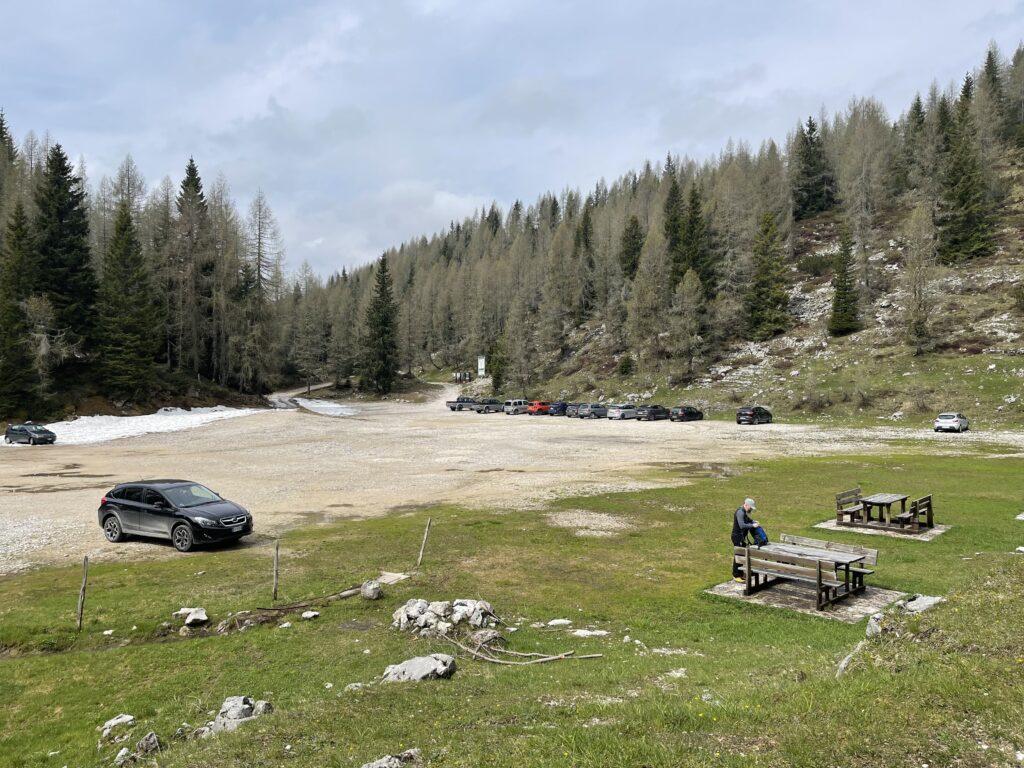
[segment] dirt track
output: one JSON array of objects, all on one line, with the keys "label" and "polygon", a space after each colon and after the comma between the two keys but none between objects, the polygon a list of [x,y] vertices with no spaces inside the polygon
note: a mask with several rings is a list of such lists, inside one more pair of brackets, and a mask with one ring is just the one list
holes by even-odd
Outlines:
[{"label": "dirt track", "polygon": [[[296,525],[383,514],[396,508],[446,502],[474,505],[530,507],[558,495],[636,489],[683,482],[693,464],[725,464],[754,458],[877,450],[881,441],[915,435],[935,443],[935,450],[953,449],[964,440],[997,440],[1020,448],[1024,443],[1019,435],[934,435],[901,429],[843,430],[778,424],[747,428],[720,421],[681,424],[592,421],[450,412],[437,401],[426,404],[354,404],[360,414],[336,419],[299,411],[268,411],[180,432],[148,435],[95,444],[0,450],[0,575],[40,564],[66,564],[89,554],[91,559],[108,560],[172,556],[173,550],[159,543],[132,541],[117,546],[105,543],[95,515],[101,495],[117,482],[140,478],[169,477],[194,478],[253,511],[258,531],[249,544],[257,547],[271,535]],[[679,470],[654,476],[655,468]]]}]

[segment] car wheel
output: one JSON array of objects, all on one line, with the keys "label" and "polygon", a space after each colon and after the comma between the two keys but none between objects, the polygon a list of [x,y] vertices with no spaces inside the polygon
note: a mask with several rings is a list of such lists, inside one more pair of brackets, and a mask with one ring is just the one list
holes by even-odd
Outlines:
[{"label": "car wheel", "polygon": [[10,437],[5,435],[5,436],[4,440],[6,444],[11,444],[12,442],[11,438]]},{"label": "car wheel", "polygon": [[103,521],[103,529],[105,537],[110,543],[116,543],[124,541],[126,537],[123,531],[120,523],[118,519],[115,515],[110,515]]},{"label": "car wheel", "polygon": [[190,527],[186,524],[179,524],[172,530],[172,542],[175,548],[181,552],[187,552],[192,549],[194,542],[193,534]]}]

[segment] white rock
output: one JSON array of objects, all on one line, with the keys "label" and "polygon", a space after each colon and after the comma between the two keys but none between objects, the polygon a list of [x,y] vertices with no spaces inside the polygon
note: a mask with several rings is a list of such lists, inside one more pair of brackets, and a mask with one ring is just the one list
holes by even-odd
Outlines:
[{"label": "white rock", "polygon": [[305,620],[312,620],[317,618],[321,615],[318,611],[308,610],[301,613],[301,618]]},{"label": "white rock", "polygon": [[117,754],[114,760],[114,764],[119,767],[128,765],[134,761],[134,757],[127,747],[123,747]]},{"label": "white rock", "polygon": [[881,623],[884,617],[882,613],[875,613],[870,618],[866,628],[866,637],[871,638],[882,634],[882,627]]},{"label": "white rock", "polygon": [[364,683],[356,682],[355,683],[351,683],[345,686],[344,691],[348,692],[352,692],[360,690],[367,686]]},{"label": "white rock", "polygon": [[277,627],[280,629],[285,629],[293,627],[291,622],[284,622]]},{"label": "white rock", "polygon": [[553,619],[547,622],[547,626],[567,626],[572,624],[572,621],[567,619]]},{"label": "white rock", "polygon": [[360,768],[402,768],[405,766],[422,766],[421,754],[419,749],[412,749],[395,755],[388,755],[368,763],[363,764]]},{"label": "white rock", "polygon": [[437,601],[429,603],[427,610],[440,618],[445,618],[451,615],[452,611],[452,603],[448,601]]},{"label": "white rock", "polygon": [[114,631],[113,629],[108,629],[110,630],[104,630],[102,634],[105,636],[109,636],[108,637],[113,635]]},{"label": "white rock", "polygon": [[1018,546],[1015,551],[1016,553],[1020,554],[1024,554],[1024,546]]},{"label": "white rock", "polygon": [[383,597],[383,591],[380,583],[376,580],[368,580],[361,585],[360,592],[362,598],[368,600],[377,600]]},{"label": "white rock", "polygon": [[391,665],[386,668],[382,678],[386,682],[400,682],[415,681],[444,678],[450,678],[456,671],[456,661],[451,655],[436,653],[428,656],[416,657],[405,661],[397,665]]},{"label": "white rock", "polygon": [[185,626],[200,626],[210,622],[205,609],[200,607],[191,610],[187,615],[185,619]]},{"label": "white rock", "polygon": [[103,732],[101,734],[102,738],[107,738],[113,730],[122,727],[132,727],[135,723],[135,717],[129,714],[120,714],[106,722],[101,726],[97,728]]},{"label": "white rock", "polygon": [[328,682],[324,684],[324,688],[328,690],[332,689],[333,687],[333,683]]},{"label": "white rock", "polygon": [[600,637],[608,635],[608,631],[602,630],[596,630],[578,629],[570,632],[570,635],[583,638],[590,637]]},{"label": "white rock", "polygon": [[187,607],[183,607],[173,613],[172,612],[172,617],[184,617],[191,613],[196,608]]},{"label": "white rock", "polygon": [[905,611],[912,614],[916,614],[930,609],[939,604],[946,602],[945,598],[937,596],[933,596],[917,595],[908,601],[904,608]]}]

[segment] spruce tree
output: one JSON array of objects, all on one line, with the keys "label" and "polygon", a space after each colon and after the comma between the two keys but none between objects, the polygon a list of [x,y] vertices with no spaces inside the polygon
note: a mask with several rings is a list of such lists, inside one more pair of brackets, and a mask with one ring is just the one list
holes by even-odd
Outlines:
[{"label": "spruce tree", "polygon": [[78,344],[87,351],[94,339],[94,309],[97,292],[97,282],[90,259],[89,234],[85,196],[80,180],[74,173],[67,156],[60,145],[56,144],[49,150],[43,175],[35,194],[36,216],[34,224],[34,238],[39,264],[34,291],[48,298],[53,307],[58,328],[66,331],[69,342]]},{"label": "spruce tree", "polygon": [[395,330],[396,318],[396,308],[393,296],[392,281],[388,267],[387,257],[383,254],[378,263],[375,278],[374,293],[366,312],[364,337],[363,378],[378,394],[386,394],[390,392],[397,376],[398,362],[398,354]]},{"label": "spruce tree", "polygon": [[762,217],[758,233],[754,243],[754,273],[747,299],[748,311],[748,327],[752,338],[756,340],[767,340],[789,328],[788,308],[789,302],[785,279],[785,268],[782,245],[779,238],[775,215],[766,212]]},{"label": "spruce tree", "polygon": [[791,178],[794,218],[798,220],[810,217],[833,208],[837,203],[835,175],[827,158],[817,125],[813,117],[809,117],[805,126],[800,126],[795,138],[794,155],[791,159],[792,165]]},{"label": "spruce tree", "polygon": [[106,393],[111,396],[126,398],[145,398],[151,390],[154,380],[154,358],[158,341],[150,273],[132,217],[130,204],[126,199],[118,207],[108,252],[104,261],[99,306],[99,350]]},{"label": "spruce tree", "polygon": [[858,316],[858,305],[859,301],[858,290],[854,272],[855,268],[853,240],[848,228],[843,227],[840,232],[840,248],[834,260],[834,270],[832,285],[834,290],[830,317],[828,321],[828,332],[835,337],[846,335],[861,330],[861,325]]},{"label": "spruce tree", "polygon": [[684,207],[683,193],[673,166],[670,160],[666,163],[666,175],[670,176],[669,188],[664,204],[663,229],[664,239],[671,268],[671,286],[677,284],[685,271],[683,247],[684,225]]},{"label": "spruce tree", "polygon": [[694,270],[701,284],[706,298],[714,293],[715,282],[712,249],[712,234],[703,210],[703,195],[699,185],[695,182],[690,185],[687,204],[683,221],[680,248],[684,275],[687,270]]},{"label": "spruce tree", "polygon": [[986,187],[975,141],[975,133],[971,111],[973,82],[969,74],[965,80],[958,103],[947,164],[943,177],[942,197],[939,205],[940,257],[946,264],[953,264],[988,255],[993,249],[993,232],[992,209],[986,193]]},{"label": "spruce tree", "polygon": [[11,418],[17,411],[30,409],[33,403],[32,363],[27,343],[28,326],[23,305],[30,293],[32,282],[32,243],[28,218],[21,200],[16,203],[6,230],[6,238],[0,238],[0,418]]},{"label": "spruce tree", "polygon": [[631,215],[623,231],[620,243],[619,260],[623,274],[628,279],[633,279],[639,265],[640,257],[646,236],[642,225],[637,215]]}]

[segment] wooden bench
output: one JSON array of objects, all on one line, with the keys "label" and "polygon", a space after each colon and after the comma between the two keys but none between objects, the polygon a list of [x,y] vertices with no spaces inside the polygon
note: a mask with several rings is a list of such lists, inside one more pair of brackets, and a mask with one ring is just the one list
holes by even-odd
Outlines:
[{"label": "wooden bench", "polygon": [[[878,560],[878,550],[836,542],[809,538],[783,533],[780,537],[780,542],[801,546],[859,555],[863,555],[863,564],[868,565],[876,565]],[[874,574],[873,570],[859,566],[850,566],[849,570],[854,582],[854,588],[859,589],[864,588],[864,576]]]},{"label": "wooden bench", "polygon": [[734,557],[744,574],[744,595],[749,595],[783,580],[804,582],[815,585],[816,606],[819,610],[851,594],[851,585],[837,577],[834,563],[801,556],[749,547],[734,547]]},{"label": "wooden bench", "polygon": [[895,520],[902,526],[909,525],[915,533],[919,532],[922,526],[929,528],[934,528],[932,496],[928,495],[912,501],[909,510],[905,512],[895,516]]},{"label": "wooden bench", "polygon": [[861,502],[862,494],[860,486],[852,489],[842,492],[836,495],[836,506],[837,524],[843,525],[844,521],[844,517],[849,516],[851,524],[863,519],[864,507]]}]

